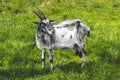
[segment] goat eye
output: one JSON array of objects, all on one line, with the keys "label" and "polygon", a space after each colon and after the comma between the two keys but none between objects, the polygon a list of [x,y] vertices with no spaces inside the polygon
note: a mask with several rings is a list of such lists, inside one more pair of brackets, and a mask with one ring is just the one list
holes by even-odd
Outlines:
[{"label": "goat eye", "polygon": [[40,26],[44,27],[46,25],[43,23],[41,23]]}]

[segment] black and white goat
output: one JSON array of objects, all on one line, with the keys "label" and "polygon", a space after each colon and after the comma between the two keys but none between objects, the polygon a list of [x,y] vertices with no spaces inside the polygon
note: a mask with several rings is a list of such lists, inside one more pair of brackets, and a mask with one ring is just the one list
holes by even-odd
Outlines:
[{"label": "black and white goat", "polygon": [[72,48],[76,50],[76,55],[83,56],[83,62],[81,66],[82,68],[85,65],[86,61],[86,52],[84,48],[84,39],[86,35],[90,36],[90,28],[86,25],[80,20],[79,19],[71,20],[67,20],[60,23],[56,24],[53,23],[53,20],[48,20],[45,16],[42,11],[38,10],[40,11],[34,12],[36,11],[32,11],[40,18],[40,21],[38,22],[34,22],[39,25],[38,26],[38,27],[36,35],[36,44],[38,48],[42,51],[42,68],[44,67],[45,63],[45,53],[47,49],[49,53],[49,57],[51,65],[51,69],[53,69],[53,49],[68,48]]}]

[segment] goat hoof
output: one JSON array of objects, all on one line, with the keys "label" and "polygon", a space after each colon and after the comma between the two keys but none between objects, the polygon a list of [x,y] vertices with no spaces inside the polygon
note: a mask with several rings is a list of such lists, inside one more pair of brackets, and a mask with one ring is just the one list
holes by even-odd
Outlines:
[{"label": "goat hoof", "polygon": [[83,62],[81,66],[82,69],[85,65],[85,62]]}]

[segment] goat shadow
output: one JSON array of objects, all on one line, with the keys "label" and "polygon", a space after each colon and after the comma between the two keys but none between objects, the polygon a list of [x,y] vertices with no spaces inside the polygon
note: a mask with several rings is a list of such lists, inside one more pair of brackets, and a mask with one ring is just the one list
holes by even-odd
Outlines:
[{"label": "goat shadow", "polygon": [[72,72],[79,73],[79,74],[83,72],[85,70],[87,70],[88,71],[93,69],[95,64],[96,63],[92,62],[86,63],[86,64],[83,68],[81,67],[82,63],[71,62],[67,64],[60,66],[62,65],[56,65],[55,69],[56,68],[57,68],[66,73],[68,73],[72,71]]},{"label": "goat shadow", "polygon": [[[46,74],[51,74],[55,71],[54,70],[60,69],[62,72],[67,73],[72,72],[70,71],[81,74],[81,73],[85,72],[83,71],[90,72],[91,74],[91,70],[95,70],[93,69],[99,67],[99,65],[101,65],[102,61],[103,62],[105,61],[103,60],[109,61],[107,62],[113,65],[116,65],[118,69],[119,66],[120,68],[120,65],[116,64],[120,59],[120,57],[118,60],[118,58],[112,62],[109,59],[111,59],[112,56],[110,55],[107,55],[106,57],[103,55],[101,56],[104,56],[104,58],[101,58],[100,61],[101,63],[99,64],[97,66],[97,63],[93,61],[91,62],[87,62],[85,66],[82,68],[81,69],[81,65],[82,63],[71,62],[67,64],[61,65],[57,64],[59,65],[55,65],[55,67],[53,71],[51,69],[50,71],[50,66],[46,67],[43,69],[39,68],[35,68],[35,67],[34,65],[29,67],[30,68],[26,68],[16,67],[15,68],[9,67],[10,68],[3,70],[5,69],[0,69],[0,79],[2,80],[6,79],[10,79],[12,80],[17,79],[24,80],[26,78],[34,78],[39,76],[48,75]],[[108,57],[108,56],[110,57],[106,60],[106,58]]]},{"label": "goat shadow", "polygon": [[8,79],[12,80],[16,79],[23,80],[26,78],[34,78],[38,76],[42,76],[48,74],[52,73],[50,72],[52,71],[48,68],[42,69],[37,69],[33,67],[31,67],[26,69],[24,68],[9,68],[5,70],[1,69],[0,70],[0,80]]}]

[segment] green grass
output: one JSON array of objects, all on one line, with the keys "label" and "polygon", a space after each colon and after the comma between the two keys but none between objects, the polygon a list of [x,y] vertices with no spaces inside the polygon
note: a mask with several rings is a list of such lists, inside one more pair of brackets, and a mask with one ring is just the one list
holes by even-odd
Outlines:
[{"label": "green grass", "polygon": [[[52,80],[50,79],[57,80],[119,80],[120,78],[120,36],[120,18],[120,1],[118,0],[28,0],[2,0],[0,3],[0,80],[25,80]],[[82,58],[77,57],[74,53],[76,51],[67,49],[68,50],[55,50],[54,53],[54,58],[55,68],[52,72],[50,69],[49,56],[50,55],[46,54],[46,65],[44,69],[41,68],[41,51],[35,46],[32,50],[32,45],[34,44],[35,40],[35,35],[37,27],[37,26],[32,23],[33,21],[37,21],[40,19],[31,11],[41,9],[49,19],[53,19],[57,22],[63,21],[65,19],[80,19],[90,27],[92,32],[91,37],[92,38],[86,38],[86,42],[85,47],[87,51],[87,62],[86,66],[82,69],[81,68]],[[66,18],[64,17],[67,16]]]}]

